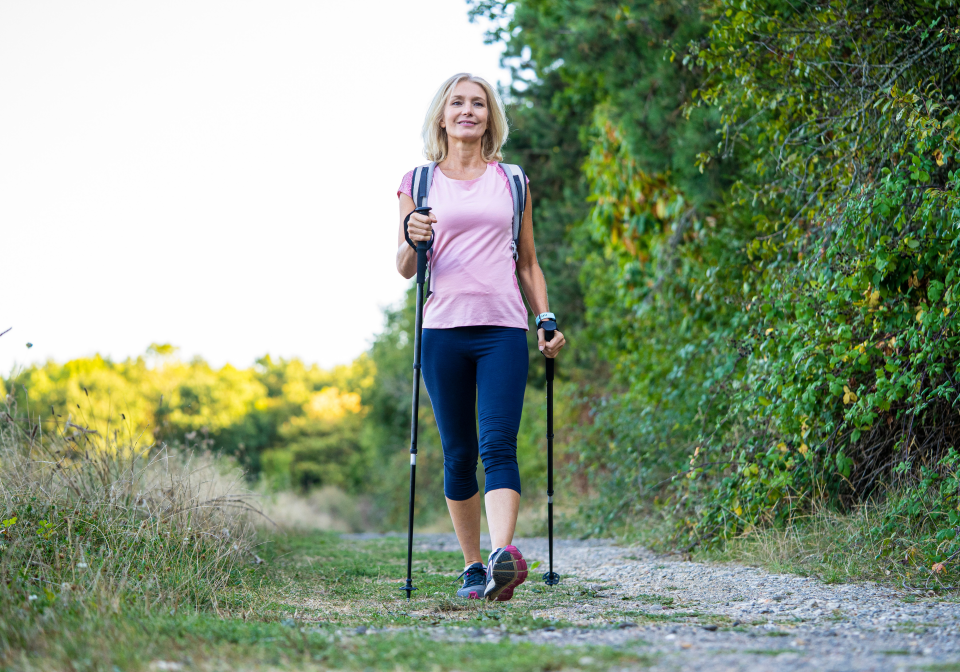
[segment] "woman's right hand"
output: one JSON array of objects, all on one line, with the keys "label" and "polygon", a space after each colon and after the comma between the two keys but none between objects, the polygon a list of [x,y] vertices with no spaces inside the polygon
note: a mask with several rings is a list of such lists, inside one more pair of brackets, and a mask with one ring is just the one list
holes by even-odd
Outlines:
[{"label": "woman's right hand", "polygon": [[402,277],[409,279],[416,273],[417,253],[408,243],[404,235],[404,219],[409,215],[407,222],[407,234],[415,246],[420,242],[429,241],[434,231],[433,226],[437,221],[436,216],[431,213],[427,214],[421,214],[414,211],[415,205],[411,197],[402,193],[399,198],[399,228],[397,234],[397,250],[396,263],[398,271]]},{"label": "woman's right hand", "polygon": [[421,214],[414,211],[410,216],[407,225],[407,232],[411,240],[415,242],[430,242],[433,232],[433,225],[438,221],[432,212],[425,214]]}]

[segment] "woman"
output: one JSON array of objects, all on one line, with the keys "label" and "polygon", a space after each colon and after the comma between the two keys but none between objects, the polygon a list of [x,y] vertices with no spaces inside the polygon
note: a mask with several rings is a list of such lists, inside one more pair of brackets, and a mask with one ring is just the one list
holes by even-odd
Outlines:
[{"label": "woman", "polygon": [[[431,295],[424,307],[422,346],[422,375],[437,418],[444,455],[444,494],[465,560],[464,581],[457,594],[461,597],[505,601],[512,597],[514,588],[526,579],[527,568],[521,553],[512,543],[519,506],[520,484],[516,450],[528,365],[526,338],[528,318],[514,273],[518,276],[535,315],[549,311],[545,281],[536,257],[529,186],[516,260],[513,253],[513,201],[505,172],[498,164],[507,135],[507,122],[502,102],[493,88],[482,78],[462,73],[449,78],[438,91],[426,115],[422,133],[427,158],[436,162],[428,203],[433,209],[427,216],[416,213],[411,193],[412,171],[405,176],[398,191],[400,222],[396,268],[405,279],[416,273],[416,253],[404,240],[403,222],[409,214],[408,233],[414,242],[435,240],[431,254]],[[485,470],[485,504],[493,549],[484,567],[480,547],[481,502],[476,475],[478,453]],[[539,349],[548,357],[555,357],[566,342],[560,331],[547,343],[542,329],[538,329]]]}]

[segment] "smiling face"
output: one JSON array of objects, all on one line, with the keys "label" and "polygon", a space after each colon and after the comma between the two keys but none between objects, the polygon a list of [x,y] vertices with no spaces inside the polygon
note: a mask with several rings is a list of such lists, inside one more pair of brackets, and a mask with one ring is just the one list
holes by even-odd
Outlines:
[{"label": "smiling face", "polygon": [[459,82],[454,89],[445,106],[440,126],[446,130],[448,137],[468,142],[481,140],[487,128],[488,112],[488,103],[485,91],[479,84],[467,80]]}]

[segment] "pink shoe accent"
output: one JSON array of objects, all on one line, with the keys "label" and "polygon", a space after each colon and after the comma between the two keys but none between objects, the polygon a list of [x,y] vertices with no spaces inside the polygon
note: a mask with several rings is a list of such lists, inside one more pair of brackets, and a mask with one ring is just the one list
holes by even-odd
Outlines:
[{"label": "pink shoe accent", "polygon": [[469,599],[478,599],[481,597],[480,596],[477,591],[471,591],[469,594]]},{"label": "pink shoe accent", "polygon": [[494,601],[508,601],[513,597],[514,589],[526,580],[528,573],[528,567],[526,562],[519,550],[514,545],[510,545],[504,548],[504,550],[510,552],[516,564],[518,570],[517,575],[509,584],[500,591],[494,599]]}]

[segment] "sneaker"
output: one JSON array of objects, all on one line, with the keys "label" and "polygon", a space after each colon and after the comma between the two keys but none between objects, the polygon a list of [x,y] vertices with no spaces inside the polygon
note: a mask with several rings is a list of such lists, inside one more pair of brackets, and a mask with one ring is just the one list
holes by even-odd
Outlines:
[{"label": "sneaker", "polygon": [[519,550],[513,544],[508,546],[494,550],[490,555],[486,572],[486,583],[483,597],[490,601],[506,601],[512,598],[514,589],[527,579],[527,564]]},{"label": "sneaker", "polygon": [[458,578],[463,577],[463,586],[457,592],[458,597],[470,599],[480,599],[483,595],[486,582],[486,568],[479,562],[471,565],[464,570]]}]

